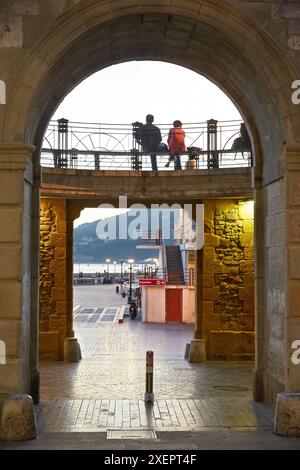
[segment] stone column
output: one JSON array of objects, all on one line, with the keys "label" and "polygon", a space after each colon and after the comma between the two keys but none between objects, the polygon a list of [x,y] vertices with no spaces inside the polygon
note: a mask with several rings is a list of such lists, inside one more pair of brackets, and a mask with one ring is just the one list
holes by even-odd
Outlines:
[{"label": "stone column", "polygon": [[195,310],[195,324],[194,339],[204,340],[204,319],[203,296],[203,284],[204,256],[203,249],[196,251],[195,264],[196,262],[196,273],[195,271],[196,276],[195,303],[196,301]]},{"label": "stone column", "polygon": [[0,397],[15,393],[30,393],[30,326],[31,320],[30,316],[31,298],[31,267],[30,263],[31,247],[32,205],[32,188],[33,182],[32,159],[33,146],[20,144],[0,144],[0,258],[1,262],[0,271],[0,340],[6,347],[6,357],[0,360]]},{"label": "stone column", "polygon": [[264,379],[266,372],[266,338],[268,322],[267,319],[267,295],[265,265],[265,260],[266,256],[265,251],[265,235],[266,213],[266,199],[265,190],[262,185],[262,181],[259,177],[255,183],[254,195],[255,207],[254,223],[255,249],[255,367],[253,393],[254,400],[259,401],[264,401]]},{"label": "stone column", "polygon": [[188,360],[192,363],[197,363],[206,361],[206,353],[204,335],[204,323],[203,300],[203,288],[204,254],[204,248],[195,251],[195,271],[196,276],[195,295],[195,325],[194,338],[191,342],[189,352]]},{"label": "stone column", "polygon": [[[40,197],[41,175],[41,168],[39,164],[33,166],[33,179],[32,202],[32,215],[31,238],[31,307],[30,338],[30,358],[31,386],[30,395],[32,396],[34,404],[39,403],[40,389],[40,377],[38,364],[39,360],[38,352],[39,350],[39,272],[40,250]],[[40,154],[35,154],[37,161],[39,161]]]},{"label": "stone column", "polygon": [[75,333],[73,327],[73,238],[74,240],[73,233],[74,229],[73,224],[74,220],[79,217],[82,207],[77,203],[74,208],[72,201],[68,201],[67,206],[66,228],[67,232],[66,243],[66,300],[67,304],[66,309],[66,323],[67,337],[74,337]]},{"label": "stone column", "polygon": [[281,302],[284,310],[284,316],[281,323],[282,337],[280,365],[281,366],[283,383],[280,390],[272,390],[274,395],[276,391],[285,393],[277,393],[276,408],[274,430],[276,434],[292,437],[300,437],[300,308],[299,304],[300,292],[300,161],[300,147],[287,150],[285,165],[285,176],[283,186],[283,200],[285,231],[283,253],[285,264],[283,280],[286,286]]},{"label": "stone column", "polygon": [[[300,312],[299,305],[300,283],[300,148],[288,149],[285,158],[284,177],[264,186],[256,188],[256,288],[256,365],[254,395],[255,399],[275,404],[277,394],[281,392],[287,392],[287,399],[291,400],[289,394],[300,392]],[[285,400],[283,394],[280,400]],[[280,403],[280,410],[284,409]],[[281,418],[278,416],[279,423]]]},{"label": "stone column", "polygon": [[[286,179],[287,203],[287,223],[288,267],[286,308],[287,312],[284,325],[287,337],[287,341],[285,349],[286,359],[285,367],[286,373],[286,384],[285,391],[292,392],[300,392],[300,294],[300,148],[288,150],[286,161],[286,169],[287,175]],[[297,426],[300,427],[300,422]]]},{"label": "stone column", "polygon": [[203,310],[202,321],[206,350],[207,360],[254,360],[254,305],[253,220],[253,201],[248,199],[210,199],[205,202],[205,234],[203,254]]},{"label": "stone column", "polygon": [[64,338],[74,338],[73,321],[73,220],[79,216],[81,208],[80,203],[73,207],[72,202],[64,198],[41,198],[41,250],[40,301],[40,358],[46,360],[64,360]]},{"label": "stone column", "polygon": [[66,217],[67,219],[66,199],[41,198],[41,221],[40,228],[41,238],[40,242],[41,246],[40,267],[40,358],[48,360],[63,360],[64,340],[66,336],[67,296],[66,252],[67,238]]},{"label": "stone column", "polygon": [[255,400],[264,401],[274,405],[277,393],[286,390],[286,360],[288,347],[285,322],[289,315],[286,302],[287,276],[286,218],[286,177],[282,177],[262,187],[257,187],[255,192],[256,202],[255,234],[256,252],[256,365],[254,393]]}]

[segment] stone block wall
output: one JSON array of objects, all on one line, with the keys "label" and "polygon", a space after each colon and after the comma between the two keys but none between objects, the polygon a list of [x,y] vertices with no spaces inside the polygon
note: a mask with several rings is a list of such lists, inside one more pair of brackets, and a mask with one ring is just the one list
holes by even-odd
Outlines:
[{"label": "stone block wall", "polygon": [[66,289],[66,250],[67,236],[66,213],[66,201],[62,199],[49,199],[45,198],[41,200],[40,241],[40,344],[39,348],[40,352],[40,359],[49,360],[58,360],[63,359],[63,341],[66,336],[66,318],[67,314]]},{"label": "stone block wall", "polygon": [[[288,267],[284,270],[288,279],[284,279],[288,287],[286,294],[286,307],[285,311],[281,312],[283,316],[288,311],[288,318],[283,319],[285,326],[287,338],[287,349],[289,352],[285,362],[285,383],[288,383],[288,389],[292,392],[300,392],[300,287],[300,157],[300,151],[295,150],[289,152],[288,159],[288,175],[286,179],[287,195],[286,206],[288,208],[285,221],[282,215],[280,219],[283,223],[283,227],[287,227],[288,245]],[[285,189],[281,187],[281,192]],[[285,252],[286,248],[281,251]]]},{"label": "stone block wall", "polygon": [[203,298],[204,328],[208,360],[253,360],[255,355],[254,332],[255,309],[254,304],[254,242],[253,205],[252,201],[236,200],[211,200],[205,202],[205,238],[204,251]]},{"label": "stone block wall", "polygon": [[285,354],[285,344],[284,340],[285,334],[286,298],[285,285],[285,281],[287,274],[287,270],[285,258],[285,216],[284,212],[285,200],[283,193],[283,180],[279,180],[267,186],[266,191],[266,221],[265,240],[266,246],[265,251],[266,271],[273,274],[268,277],[266,301],[268,316],[268,324],[269,338],[266,347],[267,372],[271,372],[274,384],[277,380],[278,388],[278,392],[282,390],[285,379],[285,363],[281,359]]}]

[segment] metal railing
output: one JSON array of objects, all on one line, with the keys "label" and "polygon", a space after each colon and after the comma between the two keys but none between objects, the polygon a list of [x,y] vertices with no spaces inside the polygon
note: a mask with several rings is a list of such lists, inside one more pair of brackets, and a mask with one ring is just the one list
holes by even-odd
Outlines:
[{"label": "metal railing", "polygon": [[[111,284],[116,284],[120,283],[121,279],[120,272],[109,276],[101,274],[83,273],[81,276],[77,273],[73,273],[73,285],[80,285]],[[168,273],[166,269],[159,269],[154,266],[149,265],[145,265],[142,271],[134,273],[134,277],[133,282],[138,283],[139,279],[163,279],[168,285],[168,274],[174,274],[171,272]],[[195,269],[190,267],[190,268],[183,269],[184,285],[195,286]],[[122,282],[129,281],[128,275],[122,277]],[[109,279],[109,282],[106,280]]]},{"label": "metal railing", "polygon": [[[96,170],[114,170],[121,171],[136,170],[151,171],[151,161],[149,153],[143,152],[141,147],[134,135],[134,126],[130,124],[106,124],[70,122],[65,119],[51,121],[45,134],[42,148],[41,165],[45,167],[73,169]],[[187,123],[182,125],[186,135],[185,142],[189,151],[180,154],[182,168],[187,170],[247,167],[252,166],[252,153],[250,148],[240,146],[237,150],[232,150],[233,143],[239,135],[242,121],[220,121],[210,120],[205,123]],[[173,162],[166,168],[170,155],[168,151],[156,152],[157,158],[158,170],[172,171],[174,167]],[[172,125],[168,124],[157,124],[161,131],[163,142],[167,142],[168,132]]]},{"label": "metal railing", "polygon": [[[166,284],[168,284],[168,274],[175,274],[176,276],[176,273],[172,273],[170,272],[168,273],[166,269],[157,269],[150,267],[148,269],[144,269],[142,274],[138,276],[144,279],[162,279],[166,281]],[[183,269],[184,284],[190,286],[195,286],[195,269],[191,267]]]},{"label": "metal railing", "polygon": [[146,246],[150,248],[155,247],[160,247],[162,244],[162,231],[159,229],[155,231],[142,232],[138,232],[139,238],[138,236],[137,243],[137,248],[141,247],[139,246],[145,247],[147,247]]}]

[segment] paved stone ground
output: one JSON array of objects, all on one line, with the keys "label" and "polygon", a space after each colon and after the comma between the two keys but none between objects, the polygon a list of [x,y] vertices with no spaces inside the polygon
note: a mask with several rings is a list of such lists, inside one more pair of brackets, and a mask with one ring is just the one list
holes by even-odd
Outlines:
[{"label": "paved stone ground", "polygon": [[[101,322],[96,324],[76,327],[76,333],[81,345],[84,359],[79,363],[65,363],[61,362],[41,363],[41,403],[36,408],[39,433],[39,439],[33,442],[0,444],[1,448],[20,449],[76,449],[245,449],[300,448],[300,440],[280,438],[272,433],[273,421],[273,409],[252,401],[252,387],[253,363],[210,362],[205,364],[189,364],[183,357],[186,343],[192,338],[193,327],[189,325],[170,325],[144,324],[138,319],[133,321],[125,317],[124,324]],[[78,305],[79,289],[81,298],[80,304],[86,308],[120,308],[123,302],[119,304],[115,299],[120,300],[115,292],[115,286],[105,286],[105,301],[102,305],[91,300],[98,286],[80,286],[75,294]],[[148,440],[106,440],[106,430],[136,430],[154,429],[158,439]],[[145,354],[147,350],[154,350],[154,387],[155,401],[153,405],[146,404],[143,400],[145,388]]]},{"label": "paved stone ground", "polygon": [[[241,429],[254,431],[258,429],[272,429],[273,412],[270,408],[252,402],[252,385],[253,363],[226,363],[218,362],[203,364],[189,364],[183,357],[186,343],[193,337],[193,325],[175,325],[143,324],[139,317],[132,322],[127,316],[122,324],[111,322],[89,322],[84,319],[93,317],[96,307],[121,309],[124,301],[115,291],[115,286],[108,286],[80,286],[75,289],[76,303],[87,309],[86,314],[79,313],[80,321],[75,321],[76,334],[81,345],[84,360],[79,363],[69,363],[57,362],[41,364],[41,392],[42,402],[37,408],[37,418],[40,431],[55,432],[97,432],[109,429],[141,429],[152,428],[158,431],[192,430]],[[145,389],[145,355],[147,350],[154,350],[154,386],[155,402],[153,406],[146,405],[143,400]],[[98,294],[105,304],[96,303],[97,293],[103,288],[103,295]]]},{"label": "paved stone ground", "polygon": [[258,404],[252,405],[247,399],[223,397],[224,398],[184,399],[156,399],[154,405],[148,405],[142,400],[124,399],[120,400],[108,399],[83,399],[67,400],[59,399],[46,402],[39,407],[37,417],[40,431],[55,432],[98,432],[110,429],[121,429],[132,430],[153,429],[163,431],[174,431],[178,430],[185,431],[217,431],[221,429],[245,431],[272,430],[272,416],[268,409]]},{"label": "paved stone ground", "polygon": [[92,285],[74,286],[74,306],[80,305],[86,308],[109,307],[115,307],[120,306],[124,304],[124,300],[121,295],[116,293],[116,288],[117,284],[109,285],[111,284],[105,285],[99,284],[101,285]]},{"label": "paved stone ground", "polygon": [[111,323],[113,322],[117,323],[119,318],[123,318],[127,306],[123,305],[125,306],[110,308],[85,308],[75,309],[79,311],[74,315],[75,330],[82,326],[86,328],[87,327],[93,327],[97,326],[101,322]]},{"label": "paved stone ground", "polygon": [[[300,450],[300,440],[296,438],[285,438],[277,436],[268,431],[240,432],[223,429],[216,432],[211,431],[195,432],[178,431],[166,432],[157,432],[157,439],[129,440],[108,440],[105,433],[91,433],[87,432],[81,433],[40,433],[38,439],[32,441],[22,442],[18,442],[0,443],[1,450],[88,450],[106,450],[105,455],[110,455],[115,450],[123,451],[122,455],[131,455],[130,451],[134,451],[147,450],[148,452],[160,450],[252,450]],[[198,465],[205,462],[206,454],[198,455]],[[229,454],[230,464],[237,461],[232,454]],[[72,456],[68,454],[69,464],[73,463]],[[242,465],[247,467],[247,463],[245,460]],[[88,456],[84,455],[87,459],[86,463],[89,464]],[[100,457],[98,457],[98,465],[100,462]],[[275,458],[280,458],[279,453]],[[248,454],[247,459],[252,458]],[[81,457],[76,454],[75,458]],[[1,454],[2,459],[5,454]],[[257,455],[252,456],[257,459]],[[222,454],[224,459],[226,455]],[[219,457],[214,454],[215,458]]]}]

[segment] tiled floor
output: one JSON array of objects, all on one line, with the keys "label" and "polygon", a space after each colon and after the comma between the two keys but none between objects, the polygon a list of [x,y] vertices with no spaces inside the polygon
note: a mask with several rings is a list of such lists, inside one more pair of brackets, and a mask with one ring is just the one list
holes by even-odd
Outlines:
[{"label": "tiled floor", "polygon": [[[79,363],[41,363],[41,403],[36,407],[39,435],[37,440],[18,443],[0,443],[2,449],[97,449],[107,450],[173,449],[300,449],[299,439],[286,439],[272,433],[273,410],[266,406],[252,402],[253,363],[209,362],[205,364],[190,364],[183,359],[185,345],[192,337],[193,327],[186,325],[146,325],[126,317],[123,324],[102,322],[83,325],[79,322],[74,326],[83,352],[83,360]],[[121,308],[122,300],[109,285],[101,297],[103,303],[99,303],[99,291],[92,286],[80,288],[79,302],[83,308]],[[147,350],[154,350],[154,405],[143,402],[145,387],[145,354]],[[123,433],[131,429],[137,436],[141,430],[155,430],[157,439],[107,439],[106,430],[119,430]]]},{"label": "tiled floor", "polygon": [[105,322],[109,323],[118,322],[119,317],[123,317],[126,306],[111,308],[102,307],[100,308],[78,308],[77,312],[74,316],[74,322],[75,328],[84,327],[93,327],[97,326],[101,322]]},{"label": "tiled floor", "polygon": [[[67,363],[61,362],[41,363],[41,403],[37,407],[37,418],[40,431],[51,432],[97,432],[109,429],[129,429],[152,428],[158,431],[203,431],[219,429],[252,430],[272,429],[273,412],[270,408],[252,402],[252,385],[253,363],[232,363],[218,362],[202,364],[190,364],[183,358],[186,343],[193,337],[193,325],[170,325],[144,324],[138,319],[133,321],[125,316],[124,323],[96,322],[75,322],[76,334],[81,346],[84,359],[79,363]],[[155,401],[153,405],[146,404],[143,399],[145,391],[145,355],[147,350],[154,350],[154,389]],[[116,294],[112,291],[106,290],[106,297],[112,308],[120,309],[120,305],[113,303]],[[97,306],[86,303],[85,307],[94,311],[84,313],[88,317],[95,314],[95,308],[108,308],[107,304]]]},{"label": "tiled floor", "polygon": [[152,406],[141,400],[127,399],[118,400],[104,399],[83,399],[67,400],[59,399],[45,402],[38,408],[37,419],[40,431],[53,432],[102,432],[108,429],[147,429],[151,428],[162,431],[203,431],[224,429],[254,431],[256,430],[272,430],[272,412],[267,408],[258,404],[253,404],[247,399],[229,398],[181,399],[157,399]]}]

